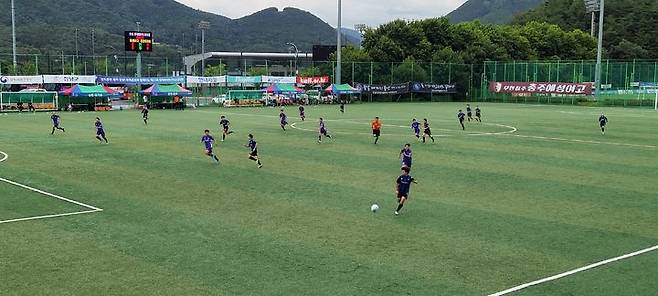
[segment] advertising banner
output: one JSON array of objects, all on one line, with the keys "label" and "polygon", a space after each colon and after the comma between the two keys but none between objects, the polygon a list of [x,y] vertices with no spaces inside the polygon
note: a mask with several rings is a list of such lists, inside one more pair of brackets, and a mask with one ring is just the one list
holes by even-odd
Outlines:
[{"label": "advertising banner", "polygon": [[592,95],[592,83],[573,83],[551,82],[490,82],[489,87],[489,91],[497,93],[528,93],[533,94],[537,93],[544,94],[558,94],[581,95]]},{"label": "advertising banner", "polygon": [[306,77],[298,76],[297,79],[297,84],[309,85],[322,84],[328,84],[332,81],[331,80],[329,76]]},{"label": "advertising banner", "polygon": [[415,82],[411,84],[411,91],[415,93],[443,94],[452,94],[457,92],[456,84],[447,84],[425,83]]},{"label": "advertising banner", "polygon": [[171,77],[119,77],[103,76],[99,76],[96,81],[97,83],[102,84],[116,84],[125,85],[148,84],[181,84],[185,83],[185,76]]},{"label": "advertising banner", "polygon": [[90,75],[43,75],[43,82],[47,84],[96,84],[97,77]]},{"label": "advertising banner", "polygon": [[238,84],[258,84],[262,81],[260,76],[228,76],[227,78],[227,82],[229,83]]},{"label": "advertising banner", "polygon": [[261,79],[261,83],[274,84],[295,84],[297,80],[297,78],[293,76],[294,77],[278,76],[262,76]]},{"label": "advertising banner", "polygon": [[409,83],[405,83],[401,84],[381,85],[360,84],[356,84],[356,88],[360,90],[363,94],[384,95],[393,95],[404,94],[409,93]]},{"label": "advertising banner", "polygon": [[0,76],[0,84],[8,84],[6,85],[15,84],[42,84],[43,82],[43,77],[39,75],[37,76]]},{"label": "advertising banner", "polygon": [[187,84],[221,84],[226,82],[226,76],[214,76],[208,77],[190,76],[186,76]]}]

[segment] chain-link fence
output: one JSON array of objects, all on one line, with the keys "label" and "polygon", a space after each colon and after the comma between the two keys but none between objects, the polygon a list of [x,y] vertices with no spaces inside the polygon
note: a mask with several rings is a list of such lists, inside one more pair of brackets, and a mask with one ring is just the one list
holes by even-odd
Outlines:
[{"label": "chain-link fence", "polygon": [[[366,95],[364,99],[376,101],[427,101],[446,100],[566,104],[598,104],[602,105],[651,106],[655,97],[655,89],[641,86],[658,82],[658,61],[637,60],[629,61],[604,60],[602,66],[602,86],[597,101],[591,96],[582,96],[547,94],[507,94],[491,92],[488,88],[490,82],[549,82],[594,83],[596,61],[534,61],[488,62],[481,64],[460,64],[419,62],[410,60],[403,62],[342,62],[341,82],[352,84],[390,85],[411,82],[415,82],[456,85],[456,93],[439,95],[431,94],[408,93],[392,95]],[[13,67],[10,55],[0,55],[0,75],[39,75],[54,74],[136,76],[135,54],[125,54],[102,56],[82,56],[57,54],[19,55],[17,67]],[[330,76],[335,83],[336,62],[316,62],[304,59],[281,59],[277,60],[238,58],[211,58],[206,61],[206,75],[258,76],[262,75],[283,76]],[[185,73],[181,57],[171,58],[145,54],[142,58],[142,76],[170,76],[174,73]],[[195,90],[198,96],[216,96],[227,93],[229,87],[216,85],[211,87],[205,87]],[[201,64],[197,63],[190,74],[201,75]]]}]

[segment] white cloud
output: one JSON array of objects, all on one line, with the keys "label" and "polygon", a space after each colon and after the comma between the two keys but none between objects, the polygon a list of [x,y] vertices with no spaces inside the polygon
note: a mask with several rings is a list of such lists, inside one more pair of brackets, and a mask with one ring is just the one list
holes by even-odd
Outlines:
[{"label": "white cloud", "polygon": [[[456,8],[467,0],[343,0],[343,27],[351,27],[355,24],[364,23],[370,26],[375,26],[396,19],[414,19],[443,16]],[[294,7],[311,12],[333,26],[337,24],[337,0],[320,1],[316,0],[267,0],[175,0],[192,7],[232,18],[238,18],[269,7],[276,7],[280,9],[287,7]]]}]

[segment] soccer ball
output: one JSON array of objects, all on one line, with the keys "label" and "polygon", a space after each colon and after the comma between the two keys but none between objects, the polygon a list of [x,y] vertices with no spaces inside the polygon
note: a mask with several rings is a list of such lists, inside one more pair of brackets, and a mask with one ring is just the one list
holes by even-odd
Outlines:
[{"label": "soccer ball", "polygon": [[373,213],[375,213],[379,210],[379,206],[376,204],[371,205],[371,208],[370,208]]}]

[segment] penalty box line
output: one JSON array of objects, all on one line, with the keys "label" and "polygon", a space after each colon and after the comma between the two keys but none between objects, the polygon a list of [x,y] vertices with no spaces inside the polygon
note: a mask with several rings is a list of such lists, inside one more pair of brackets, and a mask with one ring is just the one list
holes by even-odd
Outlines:
[{"label": "penalty box line", "polygon": [[[25,189],[53,198],[69,203],[70,203],[89,209],[84,211],[80,211],[58,214],[45,215],[26,217],[7,220],[1,220],[0,224],[24,221],[52,218],[69,216],[99,212],[103,211],[103,209],[87,204],[67,198],[48,192],[26,185],[10,180],[0,177],[0,181]],[[7,160],[8,156],[5,152],[0,151],[0,162]]]},{"label": "penalty box line", "polygon": [[527,283],[516,286],[496,293],[490,294],[487,296],[500,296],[515,292],[534,286],[559,279],[565,277],[570,276],[577,273],[585,271],[615,262],[658,250],[658,245],[656,245],[651,247],[630,253],[613,258],[608,259],[575,269],[548,277]]}]

